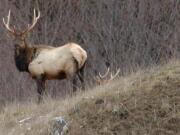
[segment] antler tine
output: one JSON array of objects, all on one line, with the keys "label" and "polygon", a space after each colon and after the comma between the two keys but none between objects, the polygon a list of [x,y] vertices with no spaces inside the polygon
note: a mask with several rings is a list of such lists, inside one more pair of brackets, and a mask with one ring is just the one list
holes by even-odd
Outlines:
[{"label": "antler tine", "polygon": [[120,67],[113,76],[111,73],[111,77],[109,81],[114,80],[112,79],[116,78],[120,71]]},{"label": "antler tine", "polygon": [[36,20],[37,21],[40,17],[40,11],[38,9],[38,16],[36,18],[36,13],[34,8],[34,20]]},{"label": "antler tine", "polygon": [[101,75],[101,73],[99,73],[99,77],[102,79],[106,77],[109,73],[110,68],[109,67],[104,75]]},{"label": "antler tine", "polygon": [[38,16],[36,18],[36,12],[34,8],[34,14],[32,24],[33,25],[29,25],[28,23],[28,28],[22,32],[22,36],[23,35],[30,31],[31,29],[32,31],[32,29],[35,25],[37,22],[37,21],[40,17],[40,11],[38,9]]},{"label": "antler tine", "polygon": [[3,16],[3,22],[8,31],[14,34],[15,35],[16,35],[15,30],[11,28],[10,27],[9,25],[10,21],[10,17],[11,11],[10,9],[7,17],[7,22],[6,24],[5,20]]},{"label": "antler tine", "polygon": [[[9,22],[10,18],[11,10],[9,10],[7,18],[7,26],[9,26]],[[5,24],[4,17],[3,19],[3,20]]]}]

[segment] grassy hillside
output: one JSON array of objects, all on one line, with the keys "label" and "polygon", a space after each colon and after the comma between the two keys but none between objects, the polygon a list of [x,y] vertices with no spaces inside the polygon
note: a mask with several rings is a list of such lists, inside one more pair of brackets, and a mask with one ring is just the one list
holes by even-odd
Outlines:
[{"label": "grassy hillside", "polygon": [[[180,61],[173,62],[166,65],[131,74],[129,76],[120,78],[103,86],[99,86],[88,92],[84,93],[80,93],[75,97],[68,98],[64,100],[55,101],[51,99],[47,98],[44,104],[38,105],[33,102],[21,104],[15,103],[12,105],[8,105],[0,110],[0,134],[4,135],[8,134],[9,135],[48,135],[51,128],[49,123],[55,116],[64,116],[70,125],[69,135],[146,135],[176,135],[180,134]],[[28,119],[23,122],[20,121],[24,119]]]}]

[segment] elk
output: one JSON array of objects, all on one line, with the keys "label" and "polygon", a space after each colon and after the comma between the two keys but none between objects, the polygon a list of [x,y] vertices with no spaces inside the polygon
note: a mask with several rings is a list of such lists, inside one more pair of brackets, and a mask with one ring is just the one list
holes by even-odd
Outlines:
[{"label": "elk", "polygon": [[3,17],[3,23],[6,29],[14,36],[16,41],[14,44],[15,47],[14,52],[14,56],[15,64],[17,68],[20,72],[28,72],[31,76],[34,80],[35,79],[37,84],[38,100],[40,102],[45,92],[45,84],[46,80],[63,79],[72,79],[73,81],[73,92],[75,92],[77,87],[76,88],[77,81],[75,77],[77,75],[82,85],[82,89],[84,89],[85,88],[84,83],[84,75],[83,77],[85,64],[87,60],[87,54],[85,50],[77,44],[72,42],[59,47],[54,47],[46,45],[31,45],[27,42],[26,41],[26,37],[29,32],[33,29],[37,22],[40,17],[40,12],[39,10],[37,16],[34,8],[34,14],[32,22],[32,24],[28,26],[25,30],[21,31],[16,31],[18,30],[14,27],[16,26],[12,27],[10,25],[10,17],[11,13],[10,9],[7,18],[7,22]]},{"label": "elk", "polygon": [[95,77],[94,78],[94,79],[97,83],[99,85],[106,84],[115,79],[118,75],[120,71],[120,68],[116,70],[115,74],[113,74],[111,73],[110,75],[110,68],[107,68],[107,70],[103,75],[99,72],[97,76]]}]

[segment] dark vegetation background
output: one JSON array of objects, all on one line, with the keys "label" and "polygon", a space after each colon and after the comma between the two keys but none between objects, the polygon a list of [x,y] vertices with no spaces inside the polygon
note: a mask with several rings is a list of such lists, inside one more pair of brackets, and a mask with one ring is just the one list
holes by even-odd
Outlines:
[{"label": "dark vegetation background", "polygon": [[[180,0],[45,0],[0,0],[0,53],[0,102],[19,100],[18,101],[30,100],[36,93],[36,84],[27,73],[19,73],[16,68],[14,62],[14,50],[13,41],[7,34],[7,32],[3,25],[2,20],[3,17],[7,16],[9,8],[12,12],[11,17],[11,24],[17,26],[17,28],[22,29],[26,27],[28,23],[31,23],[34,8],[41,10],[41,17],[33,31],[28,36],[28,41],[32,44],[47,44],[53,46],[60,46],[70,41],[80,44],[88,53],[88,63],[86,69],[86,83],[87,87],[91,87],[95,85],[94,76],[99,72],[105,72],[108,66],[110,66],[112,72],[115,72],[117,68],[121,69],[120,75],[124,75],[136,70],[157,64],[166,62],[171,58],[178,58],[180,50]],[[48,81],[47,87],[49,94],[55,98],[71,93],[71,85],[70,81],[62,80],[64,81]]]}]

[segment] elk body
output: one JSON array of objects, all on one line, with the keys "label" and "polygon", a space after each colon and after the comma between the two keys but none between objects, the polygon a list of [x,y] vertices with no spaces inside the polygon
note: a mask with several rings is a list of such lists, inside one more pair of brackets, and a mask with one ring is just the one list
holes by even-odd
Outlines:
[{"label": "elk body", "polygon": [[84,89],[84,84],[83,71],[87,58],[87,54],[85,50],[81,48],[78,44],[74,43],[69,43],[64,45],[60,47],[54,47],[43,45],[29,45],[26,41],[26,36],[29,31],[32,30],[40,16],[40,12],[38,10],[38,15],[37,17],[34,9],[34,16],[32,25],[27,27],[24,31],[18,33],[15,27],[10,27],[9,23],[10,19],[10,10],[7,18],[7,23],[3,17],[3,22],[8,31],[13,34],[15,38],[18,42],[16,43],[15,44],[14,56],[15,62],[17,69],[21,72],[29,72],[32,77],[32,78],[36,80],[37,84],[37,85],[38,98],[40,102],[42,98],[42,96],[45,92],[45,84],[46,80],[61,79],[73,79],[73,91],[76,91],[76,82],[75,75],[78,75],[78,77],[82,84],[82,88]]}]

